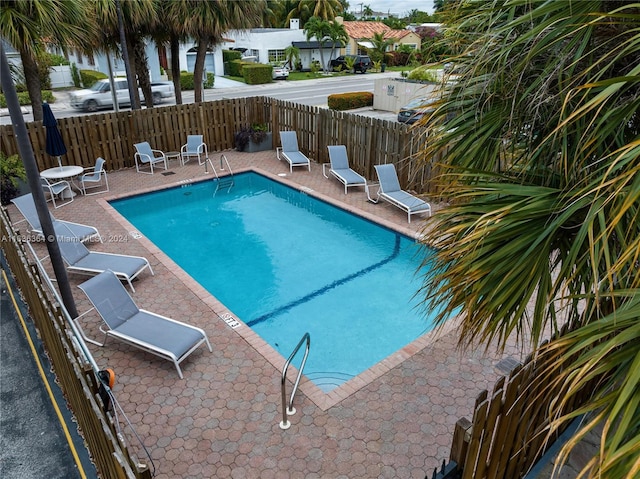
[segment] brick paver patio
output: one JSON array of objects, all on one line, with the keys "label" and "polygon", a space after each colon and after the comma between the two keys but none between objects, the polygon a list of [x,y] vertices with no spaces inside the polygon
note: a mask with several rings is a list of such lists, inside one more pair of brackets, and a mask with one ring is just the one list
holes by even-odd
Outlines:
[{"label": "brick paver patio", "polygon": [[[427,334],[328,395],[304,378],[294,404],[298,412],[290,418],[291,428],[283,432],[279,427],[281,416],[280,375],[285,359],[243,325],[233,330],[219,317],[229,311],[145,238],[135,239],[130,233],[134,228],[108,205],[107,199],[213,177],[193,161],[182,167],[172,161],[169,174],[142,175],[132,169],[109,172],[110,192],[92,196],[79,196],[70,204],[53,211],[57,218],[98,226],[105,243],[90,243],[91,250],[141,255],[149,259],[156,275],[144,273],[135,283],[134,299],[140,307],[198,326],[206,330],[213,347],[213,353],[202,347],[181,364],[185,378],[181,381],[171,363],[112,340],[104,348],[89,346],[100,368],[113,367],[117,376],[114,394],[150,453],[158,479],[189,478],[423,478],[448,457],[455,421],[464,416],[471,418],[475,398],[482,389],[491,389],[501,373],[495,366],[502,358],[523,358],[514,346],[504,354],[484,353],[484,347],[460,353],[456,348],[455,320],[446,330]],[[404,212],[386,204],[369,204],[363,191],[355,189],[345,195],[341,183],[323,178],[320,165],[312,162],[312,172],[297,168],[291,175],[287,163],[277,161],[274,151],[249,154],[224,151],[235,172],[251,168],[307,191],[414,237],[430,222],[416,217],[409,226]],[[70,279],[80,313],[91,306],[77,286],[87,277],[71,274]],[[99,318],[94,312],[85,316],[82,323],[88,335],[98,335]],[[127,439],[143,463],[147,459],[126,427]],[[12,205],[8,208],[14,221],[21,218]],[[210,154],[216,167],[221,152]],[[294,379],[295,367],[288,374]]]}]

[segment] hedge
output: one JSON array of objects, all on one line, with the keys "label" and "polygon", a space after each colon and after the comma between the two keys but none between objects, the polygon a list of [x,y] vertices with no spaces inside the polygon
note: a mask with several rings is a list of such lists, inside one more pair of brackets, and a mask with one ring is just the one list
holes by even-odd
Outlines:
[{"label": "hedge", "polygon": [[338,110],[346,110],[364,107],[373,105],[373,93],[369,92],[351,92],[349,93],[333,94],[328,96],[328,105],[329,109]]},{"label": "hedge", "polygon": [[244,79],[247,84],[261,84],[270,83],[272,80],[272,74],[273,68],[271,65],[252,63],[248,63],[243,65],[242,70],[242,75]]},{"label": "hedge", "polygon": [[80,75],[82,83],[84,86],[84,88],[89,88],[95,83],[99,80],[108,78],[108,76],[102,72],[91,70],[80,70]]},{"label": "hedge", "polygon": [[[31,101],[28,92],[19,92],[18,95],[19,104],[22,106],[31,105]],[[51,90],[43,90],[41,93],[43,102],[51,103],[55,103],[55,98]],[[0,108],[7,108],[6,98],[4,94],[0,94]]]}]

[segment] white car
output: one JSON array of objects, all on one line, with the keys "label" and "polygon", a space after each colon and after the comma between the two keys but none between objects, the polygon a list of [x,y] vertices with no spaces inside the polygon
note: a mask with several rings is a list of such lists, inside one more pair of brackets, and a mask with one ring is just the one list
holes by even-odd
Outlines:
[{"label": "white car", "polygon": [[289,68],[284,65],[275,65],[273,66],[272,77],[274,79],[287,79],[289,75]]},{"label": "white car", "polygon": [[[98,81],[88,89],[77,90],[71,93],[70,98],[71,106],[77,109],[89,112],[93,112],[103,108],[113,108],[113,98],[111,92],[111,86],[108,79],[103,79]],[[174,87],[172,82],[167,81],[165,82],[152,82],[151,85],[153,100],[153,104],[160,104],[165,98],[174,97]],[[114,78],[114,83],[116,91],[116,98],[120,106],[128,106],[130,103],[128,85],[126,78]],[[138,90],[141,101],[145,102],[140,87]]]}]

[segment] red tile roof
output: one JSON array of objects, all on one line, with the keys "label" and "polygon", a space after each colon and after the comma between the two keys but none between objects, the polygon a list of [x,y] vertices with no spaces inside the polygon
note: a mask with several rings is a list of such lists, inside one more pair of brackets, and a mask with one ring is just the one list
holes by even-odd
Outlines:
[{"label": "red tile roof", "polygon": [[411,33],[409,30],[393,30],[388,26],[381,22],[357,21],[344,21],[343,24],[346,31],[349,37],[355,39],[371,39],[377,33],[381,33],[385,39],[393,38],[400,39]]}]

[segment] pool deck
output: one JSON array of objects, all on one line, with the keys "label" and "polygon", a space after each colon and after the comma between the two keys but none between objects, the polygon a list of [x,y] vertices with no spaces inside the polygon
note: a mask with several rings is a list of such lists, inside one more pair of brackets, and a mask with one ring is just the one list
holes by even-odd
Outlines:
[{"label": "pool deck", "polygon": [[[189,478],[423,478],[448,458],[455,422],[462,417],[471,418],[476,396],[484,389],[490,389],[504,372],[496,368],[497,363],[506,358],[521,360],[523,356],[514,344],[501,354],[484,351],[484,346],[462,352],[458,350],[455,320],[442,331],[430,332],[327,395],[303,377],[294,403],[297,413],[289,417],[291,428],[281,430],[281,374],[285,359],[243,324],[233,329],[222,319],[229,311],[144,237],[136,238],[135,229],[108,205],[107,200],[214,177],[193,160],[183,167],[173,160],[166,176],[159,170],[153,175],[138,174],[134,169],[108,172],[111,191],[93,196],[77,196],[72,203],[52,211],[56,218],[97,226],[104,240],[87,245],[92,250],[146,256],[156,275],[145,272],[134,283],[137,306],[204,328],[212,345],[213,353],[202,347],[182,363],[184,379],[180,380],[172,363],[110,339],[105,347],[89,346],[99,367],[116,371],[113,393],[150,453],[158,479]],[[338,180],[323,178],[321,165],[312,162],[311,172],[299,167],[290,174],[288,164],[277,159],[274,151],[251,153],[228,151],[209,154],[216,167],[223,152],[235,173],[250,168],[416,238],[430,221],[414,216],[410,225],[404,212],[386,203],[370,204],[362,188],[350,189],[347,196]],[[91,304],[77,287],[87,277],[73,274],[69,276],[79,313],[89,310]],[[93,312],[83,317],[83,326],[88,335],[98,337],[99,317]],[[142,463],[147,460],[131,434],[124,431]],[[297,370],[290,368],[286,390],[290,392]],[[9,211],[13,222],[22,218],[11,204]]]}]

